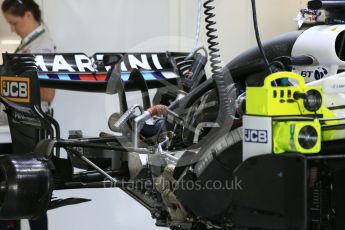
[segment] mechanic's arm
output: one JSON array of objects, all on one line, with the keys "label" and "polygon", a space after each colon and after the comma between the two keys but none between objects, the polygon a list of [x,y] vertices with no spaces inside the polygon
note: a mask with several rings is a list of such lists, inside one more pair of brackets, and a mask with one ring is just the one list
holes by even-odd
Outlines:
[{"label": "mechanic's arm", "polygon": [[55,89],[47,88],[40,88],[41,101],[44,101],[50,103],[53,101],[55,94]]}]

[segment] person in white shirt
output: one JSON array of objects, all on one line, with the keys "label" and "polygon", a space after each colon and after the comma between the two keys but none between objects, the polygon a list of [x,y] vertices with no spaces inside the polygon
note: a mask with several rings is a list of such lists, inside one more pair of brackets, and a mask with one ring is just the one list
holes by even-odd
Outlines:
[{"label": "person in white shirt", "polygon": [[[41,11],[37,3],[33,0],[3,0],[1,7],[4,17],[9,24],[12,32],[14,32],[22,39],[20,44],[14,53],[49,53],[56,52],[56,47],[47,29],[43,24],[41,13]],[[55,89],[41,88],[40,91],[43,111],[48,111],[49,104],[53,101],[55,94]],[[41,218],[36,220],[29,220],[31,230],[48,230],[47,215],[45,215]],[[11,225],[13,222],[0,221],[0,230],[11,229]]]},{"label": "person in white shirt", "polygon": [[[47,29],[43,24],[40,8],[34,0],[5,0],[2,4],[2,11],[4,16],[6,20],[9,24],[12,32],[14,32],[22,38],[21,43],[16,50],[15,53],[49,53],[56,52],[56,47]],[[55,89],[41,88],[41,100],[50,104],[53,100],[55,95]]]}]

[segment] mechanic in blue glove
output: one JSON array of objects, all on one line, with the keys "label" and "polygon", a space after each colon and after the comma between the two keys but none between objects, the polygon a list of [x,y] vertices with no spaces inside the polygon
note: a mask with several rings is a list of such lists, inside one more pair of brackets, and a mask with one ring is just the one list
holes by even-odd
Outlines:
[{"label": "mechanic in blue glove", "polygon": [[[9,24],[12,32],[15,32],[22,39],[20,44],[14,53],[49,53],[56,52],[56,47],[46,27],[44,26],[41,15],[41,11],[37,3],[33,0],[4,0],[1,7],[4,17]],[[55,89],[41,88],[40,91],[43,111],[48,112],[50,104],[53,100],[55,95]],[[48,230],[48,225],[47,216],[46,214],[38,220],[29,220],[31,230]],[[3,221],[0,224],[0,230],[15,229],[19,229],[13,225],[13,221]]]}]

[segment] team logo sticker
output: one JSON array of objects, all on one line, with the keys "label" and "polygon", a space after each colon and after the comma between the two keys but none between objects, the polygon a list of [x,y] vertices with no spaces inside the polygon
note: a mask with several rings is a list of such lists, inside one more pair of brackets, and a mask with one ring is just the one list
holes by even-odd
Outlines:
[{"label": "team logo sticker", "polygon": [[267,130],[261,130],[249,129],[245,129],[244,134],[244,138],[245,142],[258,143],[265,144],[263,143],[268,143],[268,137]]},{"label": "team logo sticker", "polygon": [[11,101],[16,102],[29,103],[30,101],[30,82],[29,78],[15,77],[3,77],[2,75],[0,85],[1,86],[1,90],[0,95]]}]

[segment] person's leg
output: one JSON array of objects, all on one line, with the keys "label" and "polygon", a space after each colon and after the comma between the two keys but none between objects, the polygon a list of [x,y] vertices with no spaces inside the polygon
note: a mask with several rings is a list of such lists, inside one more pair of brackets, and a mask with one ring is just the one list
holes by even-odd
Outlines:
[{"label": "person's leg", "polygon": [[29,220],[30,228],[32,230],[48,230],[48,225],[47,214],[44,214],[43,216],[37,219],[33,220]]},{"label": "person's leg", "polygon": [[0,220],[0,230],[7,230],[7,221],[5,220]]},{"label": "person's leg", "polygon": [[20,228],[20,220],[0,220],[0,230],[19,230]]}]

